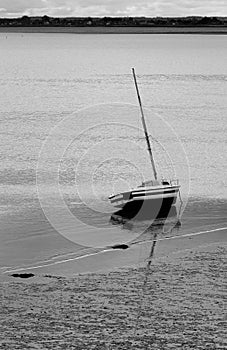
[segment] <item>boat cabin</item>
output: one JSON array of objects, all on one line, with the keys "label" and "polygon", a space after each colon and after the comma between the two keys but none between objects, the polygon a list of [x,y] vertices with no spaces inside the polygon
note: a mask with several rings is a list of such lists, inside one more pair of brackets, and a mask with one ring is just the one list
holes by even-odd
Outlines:
[{"label": "boat cabin", "polygon": [[169,185],[170,183],[166,180],[148,180],[150,181],[145,181],[141,183],[143,184],[138,187],[141,187],[156,186],[165,185]]}]

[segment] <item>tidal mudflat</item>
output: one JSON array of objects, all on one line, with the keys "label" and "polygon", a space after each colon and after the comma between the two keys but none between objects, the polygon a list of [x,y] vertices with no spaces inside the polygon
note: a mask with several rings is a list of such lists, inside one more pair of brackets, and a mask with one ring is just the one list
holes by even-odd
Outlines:
[{"label": "tidal mudflat", "polygon": [[1,326],[0,349],[131,349],[224,349],[227,345],[225,334],[225,321],[224,307],[226,291],[224,285],[227,252],[226,245],[217,243],[184,252],[179,256],[154,260],[149,270],[144,267],[136,268],[125,268],[103,273],[97,273],[81,275],[71,278],[49,275],[22,280],[16,279],[12,282],[1,284]]},{"label": "tidal mudflat", "polygon": [[[0,242],[1,300],[0,349],[138,349],[226,349],[224,326],[224,269],[226,261],[226,200],[227,196],[226,175],[226,89],[227,85],[226,44],[225,35],[113,35],[69,35],[65,33],[29,33],[9,32],[9,28],[0,28],[1,52],[0,80],[1,106],[0,116],[1,122],[0,138],[1,152],[0,189]],[[91,154],[90,160],[85,158],[78,176],[85,202],[90,204],[90,171],[92,163],[98,169],[95,184],[98,201],[103,200],[106,208],[113,173],[119,178],[140,182],[134,174],[135,168],[118,162],[107,162],[106,167],[97,167],[105,153],[112,155],[113,145],[111,141],[118,134],[119,138],[115,145],[115,157],[122,159],[122,150],[127,150],[125,160],[135,158],[137,169],[145,169],[144,177],[149,179],[150,173],[144,161],[138,124],[138,110],[135,106],[135,93],[130,74],[130,67],[135,67],[140,77],[143,104],[147,109],[146,116],[150,131],[158,133],[154,151],[165,171],[176,173],[182,185],[181,191],[186,208],[181,219],[182,223],[176,238],[167,239],[164,233],[157,245],[150,270],[145,269],[151,243],[146,235],[137,238],[144,241],[135,245],[135,231],[110,227],[109,216],[91,210],[80,202],[75,184],[76,169],[82,154]],[[62,231],[55,228],[44,212],[37,193],[36,172],[40,151],[48,135],[57,127],[59,131],[53,138],[53,146],[48,149],[42,186],[45,190],[45,197],[60,222]],[[88,226],[103,232],[120,244],[131,242],[130,249],[99,252],[108,245],[96,236],[92,247]],[[55,201],[56,188],[60,189],[68,210],[80,222],[71,226]],[[54,150],[58,146],[65,150],[65,141],[74,140],[58,167]],[[176,169],[169,167],[164,149],[171,151]],[[56,163],[60,174],[59,187],[53,180],[53,167]],[[86,239],[83,245],[92,248],[93,255],[80,251],[81,237]],[[106,145],[99,152],[89,153],[95,145]],[[186,164],[180,156],[181,148],[187,156]],[[158,132],[162,119],[166,127]],[[86,130],[82,139],[77,135],[82,130]],[[86,225],[83,231],[78,225],[82,222]],[[113,122],[120,126],[116,129],[111,126]],[[73,232],[72,240],[65,239]],[[95,119],[96,125],[90,128]]]}]

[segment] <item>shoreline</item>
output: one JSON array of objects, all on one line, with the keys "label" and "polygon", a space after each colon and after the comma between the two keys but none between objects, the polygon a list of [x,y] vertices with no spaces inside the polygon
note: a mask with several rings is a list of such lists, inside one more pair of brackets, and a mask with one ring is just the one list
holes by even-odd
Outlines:
[{"label": "shoreline", "polygon": [[[141,239],[127,249],[112,249],[94,250],[81,255],[76,252],[70,256],[60,259],[53,259],[48,262],[39,263],[25,267],[20,266],[5,269],[0,277],[0,282],[10,282],[16,279],[12,276],[15,274],[23,275],[32,274],[33,276],[29,281],[42,279],[46,275],[61,278],[74,278],[81,274],[87,275],[93,273],[107,273],[110,271],[117,271],[122,268],[136,268],[145,264],[148,258],[153,240],[151,233],[141,235]],[[163,236],[157,237],[157,246],[155,250],[155,260],[159,261],[163,261],[177,257],[183,257],[189,251],[193,253],[199,250],[206,250],[206,248],[217,244],[227,246],[227,227],[222,227],[181,235],[176,235],[168,237]],[[17,280],[24,280],[24,278],[17,278]]]},{"label": "shoreline", "polygon": [[79,34],[179,34],[220,35],[227,35],[227,27],[190,27],[6,27],[0,26],[0,33],[44,33]]},{"label": "shoreline", "polygon": [[[181,251],[184,253],[185,249],[195,250],[199,246],[203,246],[219,242],[227,243],[227,227],[226,214],[227,204],[226,200],[222,201],[208,201],[195,200],[188,203],[181,220],[181,225],[175,226],[177,222],[177,217],[167,222],[163,225],[155,226],[150,226],[148,231],[146,231],[148,223],[130,222],[124,225],[112,226],[116,228],[113,234],[115,238],[113,245],[126,243],[127,249],[114,249],[111,245],[96,247],[83,247],[76,244],[72,244],[59,234],[50,232],[42,236],[27,236],[17,241],[10,241],[2,245],[1,252],[0,281],[4,281],[15,280],[10,274],[17,273],[32,273],[36,276],[47,274],[52,275],[57,275],[61,277],[71,277],[81,273],[88,273],[102,271],[107,271],[124,266],[131,267],[145,262],[149,254],[154,232],[158,232],[158,247],[156,257],[160,258],[173,255]],[[51,249],[44,250],[41,255],[36,248],[41,246],[50,247]],[[30,256],[26,255],[27,249],[30,249]],[[37,220],[35,216],[33,220]]]}]

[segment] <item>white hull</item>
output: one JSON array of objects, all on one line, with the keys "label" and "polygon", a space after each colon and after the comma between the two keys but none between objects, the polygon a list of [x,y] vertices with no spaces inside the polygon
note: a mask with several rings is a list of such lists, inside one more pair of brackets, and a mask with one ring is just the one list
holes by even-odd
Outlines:
[{"label": "white hull", "polygon": [[161,184],[157,186],[150,186],[142,187],[142,186],[127,192],[123,192],[118,194],[109,196],[109,199],[111,203],[112,204],[116,207],[121,208],[125,206],[128,203],[139,201],[151,201],[163,200],[169,198],[173,198],[173,202],[175,202],[179,191],[180,186],[178,185],[163,185]]}]

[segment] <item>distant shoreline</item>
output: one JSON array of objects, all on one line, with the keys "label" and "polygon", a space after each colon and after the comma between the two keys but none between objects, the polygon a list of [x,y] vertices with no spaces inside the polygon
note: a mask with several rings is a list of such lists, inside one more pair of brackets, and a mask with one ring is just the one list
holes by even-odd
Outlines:
[{"label": "distant shoreline", "polygon": [[227,35],[227,27],[214,26],[206,27],[135,27],[130,27],[126,26],[122,27],[97,27],[93,26],[91,27],[87,26],[81,27],[49,27],[51,26],[43,27],[18,27],[0,26],[0,33],[53,33],[86,34],[195,34],[218,35]]}]

